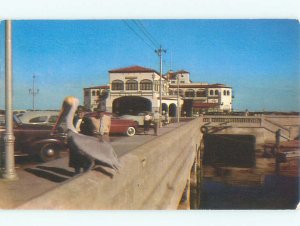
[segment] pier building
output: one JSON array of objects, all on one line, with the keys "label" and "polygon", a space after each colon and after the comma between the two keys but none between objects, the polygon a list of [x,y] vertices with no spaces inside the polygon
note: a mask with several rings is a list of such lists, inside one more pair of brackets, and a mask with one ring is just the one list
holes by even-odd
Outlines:
[{"label": "pier building", "polygon": [[210,84],[203,82],[192,82],[190,79],[190,72],[183,70],[174,72],[175,71],[171,71],[165,74],[165,78],[169,81],[169,94],[171,95],[179,93],[184,102],[181,114],[188,116],[198,115],[202,113],[209,112],[232,112],[232,104],[233,98],[232,91],[232,87],[222,84]]},{"label": "pier building", "polygon": [[[190,73],[184,70],[176,71],[169,71],[161,77],[156,70],[139,66],[133,66],[124,68],[114,69],[109,71],[109,85],[84,88],[84,104],[87,109],[93,110],[98,106],[101,94],[110,91],[106,99],[106,107],[107,111],[119,114],[133,114],[145,111],[152,111],[159,110],[161,100],[162,112],[167,112],[171,117],[175,117],[178,110],[181,116],[194,116],[206,112],[228,112],[232,111],[232,87],[222,84],[195,83],[190,80]],[[160,85],[162,88],[162,96],[160,99]]]}]

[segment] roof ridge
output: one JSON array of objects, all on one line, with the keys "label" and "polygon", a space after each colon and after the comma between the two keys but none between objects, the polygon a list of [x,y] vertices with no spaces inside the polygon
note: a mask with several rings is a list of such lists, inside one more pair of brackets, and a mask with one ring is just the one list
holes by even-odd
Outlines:
[{"label": "roof ridge", "polygon": [[110,70],[109,69],[109,73],[113,73],[130,72],[154,72],[158,73],[157,71],[151,68],[147,68],[142,66],[137,65],[133,65],[133,66],[126,67]]}]

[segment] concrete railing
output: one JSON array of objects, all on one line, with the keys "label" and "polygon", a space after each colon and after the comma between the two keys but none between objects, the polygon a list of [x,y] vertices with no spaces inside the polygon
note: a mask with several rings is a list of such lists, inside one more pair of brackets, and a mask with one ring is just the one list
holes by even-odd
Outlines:
[{"label": "concrete railing", "polygon": [[203,118],[203,122],[206,123],[210,123],[211,125],[228,124],[228,125],[233,124],[236,126],[259,127],[261,124],[262,120],[260,117],[252,116],[247,116],[249,117],[243,116],[204,116]]},{"label": "concrete railing", "polygon": [[[263,116],[209,116],[205,115],[203,118],[202,123],[208,127],[213,129],[209,130],[214,133],[221,133],[244,134],[251,134],[256,136],[258,146],[259,145],[265,142],[271,142],[275,140],[275,134],[280,128],[280,136],[283,140],[287,140],[291,139],[291,134],[289,129],[283,125],[277,122],[270,120],[270,117]],[[286,117],[285,121],[288,121],[289,116],[284,116]],[[283,121],[283,116],[279,119]]]},{"label": "concrete railing", "polygon": [[120,210],[141,209],[177,209],[179,203],[186,186],[196,154],[196,151],[200,143],[200,118],[187,123],[138,147],[127,154],[121,157],[122,167],[119,173],[112,177],[97,171],[97,169],[81,175],[64,183],[52,190],[18,207],[18,209],[104,209],[109,210],[116,209]]}]

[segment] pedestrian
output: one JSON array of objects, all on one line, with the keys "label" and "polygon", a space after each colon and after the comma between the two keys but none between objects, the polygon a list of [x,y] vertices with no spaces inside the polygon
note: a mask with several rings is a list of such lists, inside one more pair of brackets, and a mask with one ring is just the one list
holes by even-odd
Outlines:
[{"label": "pedestrian", "polygon": [[150,116],[149,112],[145,112],[144,119],[144,134],[147,134],[149,131],[151,120],[151,114]]},{"label": "pedestrian", "polygon": [[73,119],[73,124],[76,130],[76,131],[80,132],[80,129],[81,123],[83,119],[85,112],[85,111],[83,106],[78,106],[77,110]]},{"label": "pedestrian", "polygon": [[154,133],[157,137],[158,135],[159,126],[160,122],[161,116],[158,111],[159,110],[156,110],[153,116],[154,124]]},{"label": "pedestrian", "polygon": [[110,133],[111,121],[111,117],[107,115],[105,115],[105,109],[101,108],[99,109],[98,107],[97,111],[98,113],[96,117],[97,118],[93,117],[91,119],[94,126],[94,136],[98,138],[101,142],[105,141],[106,142],[110,142],[109,131]]},{"label": "pedestrian", "polygon": [[168,112],[166,112],[165,117],[165,122],[168,126],[169,122],[169,116]]},{"label": "pedestrian", "polygon": [[[85,156],[81,154],[75,149],[70,146],[69,149],[69,167],[70,167],[74,168],[75,174],[79,174],[81,171],[82,168],[86,172],[91,164],[90,160]],[[76,114],[73,121],[73,124],[75,128],[78,132],[81,132],[83,127],[83,124],[87,124],[83,120],[85,112],[84,108],[81,106],[79,106],[75,114]]]}]

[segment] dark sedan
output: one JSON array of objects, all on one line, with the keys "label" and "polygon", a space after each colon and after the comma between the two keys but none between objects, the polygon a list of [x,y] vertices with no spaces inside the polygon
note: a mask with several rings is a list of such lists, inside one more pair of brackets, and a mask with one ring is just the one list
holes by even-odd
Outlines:
[{"label": "dark sedan", "polygon": [[[24,124],[17,118],[19,117],[14,116],[14,125],[15,147],[15,156],[34,156],[36,155],[40,157],[42,161],[49,161],[59,157],[59,153],[66,148],[65,141],[65,137],[64,133],[56,131],[55,130],[56,134],[51,134],[52,125],[43,124],[45,125]],[[5,129],[2,125],[0,128],[0,137],[3,144],[3,140]]]}]

